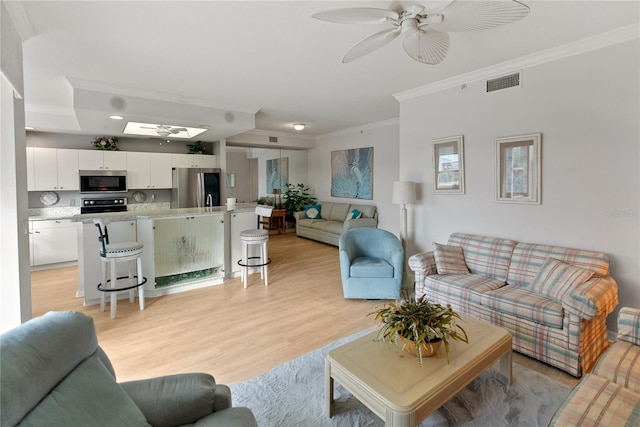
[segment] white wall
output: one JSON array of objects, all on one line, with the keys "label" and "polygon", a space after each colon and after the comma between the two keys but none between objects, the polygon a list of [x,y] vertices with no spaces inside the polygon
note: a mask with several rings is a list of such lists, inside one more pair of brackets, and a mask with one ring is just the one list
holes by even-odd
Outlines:
[{"label": "white wall", "polygon": [[[419,198],[409,228],[416,231],[409,243],[409,253],[430,250],[433,241],[444,242],[455,231],[510,238],[525,242],[550,244],[602,251],[611,257],[611,274],[618,282],[621,305],[640,307],[640,173],[640,129],[639,44],[637,39],[632,41],[524,69],[522,86],[488,94],[483,93],[483,82],[469,83],[466,89],[455,88],[403,101],[400,108],[400,179],[420,181]],[[542,132],[542,205],[496,204],[494,189],[494,151],[495,137]],[[464,134],[466,195],[432,195],[433,177],[431,139]],[[608,318],[609,329],[615,330],[615,314]]]},{"label": "white wall", "polygon": [[[400,221],[400,216],[399,206],[391,204],[391,195],[393,182],[398,180],[399,146],[399,128],[397,120],[392,120],[385,122],[375,123],[361,127],[325,135],[318,139],[317,148],[308,150],[309,182],[313,196],[322,201],[331,201],[364,204],[373,204],[377,206],[379,221],[379,228],[385,229],[399,235]],[[331,151],[367,147],[373,147],[374,170],[374,179],[373,200],[349,199],[331,197]]]}]

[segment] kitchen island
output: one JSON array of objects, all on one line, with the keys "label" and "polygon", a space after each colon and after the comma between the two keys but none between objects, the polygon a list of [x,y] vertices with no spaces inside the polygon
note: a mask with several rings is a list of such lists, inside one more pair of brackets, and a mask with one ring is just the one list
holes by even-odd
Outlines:
[{"label": "kitchen island", "polygon": [[[138,240],[143,246],[143,276],[147,278],[144,296],[155,297],[219,284],[234,276],[233,258],[238,251],[239,244],[233,236],[243,229],[256,227],[255,204],[239,204],[232,212],[223,207],[142,210],[119,212],[75,215],[72,220],[83,223],[78,232],[78,296],[85,298],[85,305],[99,304],[101,294],[97,289],[101,274],[98,233],[93,220],[99,218],[110,221],[108,227],[110,243]],[[118,276],[127,276],[126,265],[119,265]],[[126,297],[126,291],[121,297]]]}]

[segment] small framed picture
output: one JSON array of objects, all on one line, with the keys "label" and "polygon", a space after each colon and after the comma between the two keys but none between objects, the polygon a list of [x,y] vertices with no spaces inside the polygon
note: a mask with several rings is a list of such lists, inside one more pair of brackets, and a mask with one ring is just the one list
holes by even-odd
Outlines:
[{"label": "small framed picture", "polygon": [[496,138],[496,158],[495,165],[496,187],[496,202],[513,203],[541,204],[541,133],[526,135]]},{"label": "small framed picture", "polygon": [[433,190],[433,194],[464,194],[465,192],[463,142],[463,135],[432,140],[433,146],[433,171],[434,169]]}]

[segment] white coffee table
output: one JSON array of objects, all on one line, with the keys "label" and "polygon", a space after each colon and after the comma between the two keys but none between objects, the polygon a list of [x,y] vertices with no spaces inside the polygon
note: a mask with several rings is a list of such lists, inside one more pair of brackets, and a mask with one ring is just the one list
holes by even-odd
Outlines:
[{"label": "white coffee table", "polygon": [[331,417],[335,380],[339,383],[385,422],[386,427],[397,426],[414,427],[436,410],[488,368],[499,361],[498,368],[506,384],[511,385],[512,353],[512,339],[508,330],[463,315],[461,324],[469,336],[469,344],[454,342],[450,343],[450,363],[447,363],[444,344],[435,356],[424,359],[421,368],[416,357],[399,352],[395,345],[382,342],[374,342],[377,332],[371,333],[330,351],[325,358],[325,394],[326,414]]}]

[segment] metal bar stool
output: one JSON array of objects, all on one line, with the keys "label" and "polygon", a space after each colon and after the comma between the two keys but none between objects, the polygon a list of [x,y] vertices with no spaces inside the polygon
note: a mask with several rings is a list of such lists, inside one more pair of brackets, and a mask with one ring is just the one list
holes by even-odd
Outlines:
[{"label": "metal bar stool", "polygon": [[[237,262],[242,268],[242,279],[244,288],[247,288],[248,274],[248,269],[257,267],[260,268],[261,277],[264,281],[265,286],[268,286],[268,271],[267,266],[272,261],[268,258],[267,245],[269,238],[269,234],[268,230],[258,229],[244,230],[240,234],[240,239],[242,243],[242,259]],[[260,245],[260,256],[249,256],[249,245]]]},{"label": "metal bar stool", "polygon": [[[128,290],[130,302],[133,303],[135,299],[134,291],[137,287],[140,311],[144,310],[144,285],[147,280],[142,274],[142,253],[143,245],[138,242],[131,242],[110,244],[106,224],[108,224],[108,220],[94,219],[94,223],[98,229],[101,246],[100,254],[102,267],[102,281],[98,284],[97,288],[101,293],[100,311],[105,311],[105,293],[110,293],[110,310],[111,319],[115,319],[117,311],[117,292]],[[124,276],[118,277],[116,265],[119,262],[129,262],[129,267],[128,276]],[[129,278],[128,286],[121,287],[117,287],[117,280]],[[107,263],[110,263],[110,278],[107,280]],[[137,268],[136,274],[134,276],[134,261]],[[133,282],[133,277],[137,278],[137,283]],[[110,281],[110,288],[105,287]]]}]

